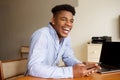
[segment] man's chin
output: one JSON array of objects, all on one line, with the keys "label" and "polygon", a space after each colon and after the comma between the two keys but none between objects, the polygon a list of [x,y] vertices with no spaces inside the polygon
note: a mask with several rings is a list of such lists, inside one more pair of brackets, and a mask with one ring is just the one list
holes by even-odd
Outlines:
[{"label": "man's chin", "polygon": [[64,35],[59,36],[59,38],[65,38],[69,35],[68,34],[64,34]]},{"label": "man's chin", "polygon": [[64,38],[65,38],[69,35],[65,35],[63,36],[61,37]]}]

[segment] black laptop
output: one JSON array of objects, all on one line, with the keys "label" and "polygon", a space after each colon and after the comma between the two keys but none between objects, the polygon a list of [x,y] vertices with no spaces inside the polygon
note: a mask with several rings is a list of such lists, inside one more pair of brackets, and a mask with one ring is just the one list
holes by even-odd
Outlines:
[{"label": "black laptop", "polygon": [[102,46],[100,58],[99,62],[100,64],[98,65],[100,65],[102,69],[97,72],[102,73],[106,73],[120,71],[120,42],[104,42]]}]

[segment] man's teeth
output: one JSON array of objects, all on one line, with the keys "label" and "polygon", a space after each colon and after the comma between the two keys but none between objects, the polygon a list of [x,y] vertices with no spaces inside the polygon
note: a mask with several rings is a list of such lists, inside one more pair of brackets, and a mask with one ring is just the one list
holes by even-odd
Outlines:
[{"label": "man's teeth", "polygon": [[70,30],[70,28],[64,28],[64,30]]}]

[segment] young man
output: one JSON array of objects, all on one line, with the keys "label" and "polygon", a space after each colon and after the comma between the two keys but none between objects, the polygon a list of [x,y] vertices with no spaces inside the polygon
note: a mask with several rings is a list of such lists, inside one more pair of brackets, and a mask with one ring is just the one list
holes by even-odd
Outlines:
[{"label": "young man", "polygon": [[[32,76],[40,77],[45,78],[71,78],[76,77],[87,76],[96,72],[99,68],[99,66],[93,63],[83,63],[78,60],[74,57],[74,53],[72,49],[71,50],[70,38],[68,35],[72,28],[73,28],[73,24],[74,20],[73,17],[75,14],[75,10],[73,6],[66,4],[62,4],[64,5],[58,5],[53,8],[52,9],[53,16],[51,22],[45,27],[40,29],[33,33],[32,37],[31,38],[31,42],[29,55],[28,60],[28,74]],[[59,67],[58,65],[61,58],[61,56],[65,66],[66,67]]]}]

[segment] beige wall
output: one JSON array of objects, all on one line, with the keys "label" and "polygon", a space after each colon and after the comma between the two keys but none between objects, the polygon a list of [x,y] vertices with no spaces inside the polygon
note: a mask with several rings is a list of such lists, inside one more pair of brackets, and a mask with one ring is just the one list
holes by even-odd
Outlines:
[{"label": "beige wall", "polygon": [[112,36],[112,39],[115,41],[120,41],[119,31],[118,18],[119,14],[120,16],[120,0],[0,0],[0,59],[5,59],[18,58],[19,56],[19,49],[21,45],[29,45],[30,37],[33,32],[37,29],[43,26],[47,25],[50,20],[52,16],[50,10],[54,5],[64,3],[70,3],[76,7],[76,12],[74,27],[70,35],[72,38],[72,46],[75,52],[75,56],[83,61],[86,60],[87,47],[86,44],[90,41],[92,36]]},{"label": "beige wall", "polygon": [[35,30],[48,24],[51,19],[52,15],[51,13],[51,9],[54,5],[64,3],[69,3],[75,6],[77,6],[78,3],[77,0],[58,0],[0,0],[0,59],[7,59],[18,58],[20,56],[19,53],[20,46],[25,45],[29,45],[30,37],[31,35]]}]

